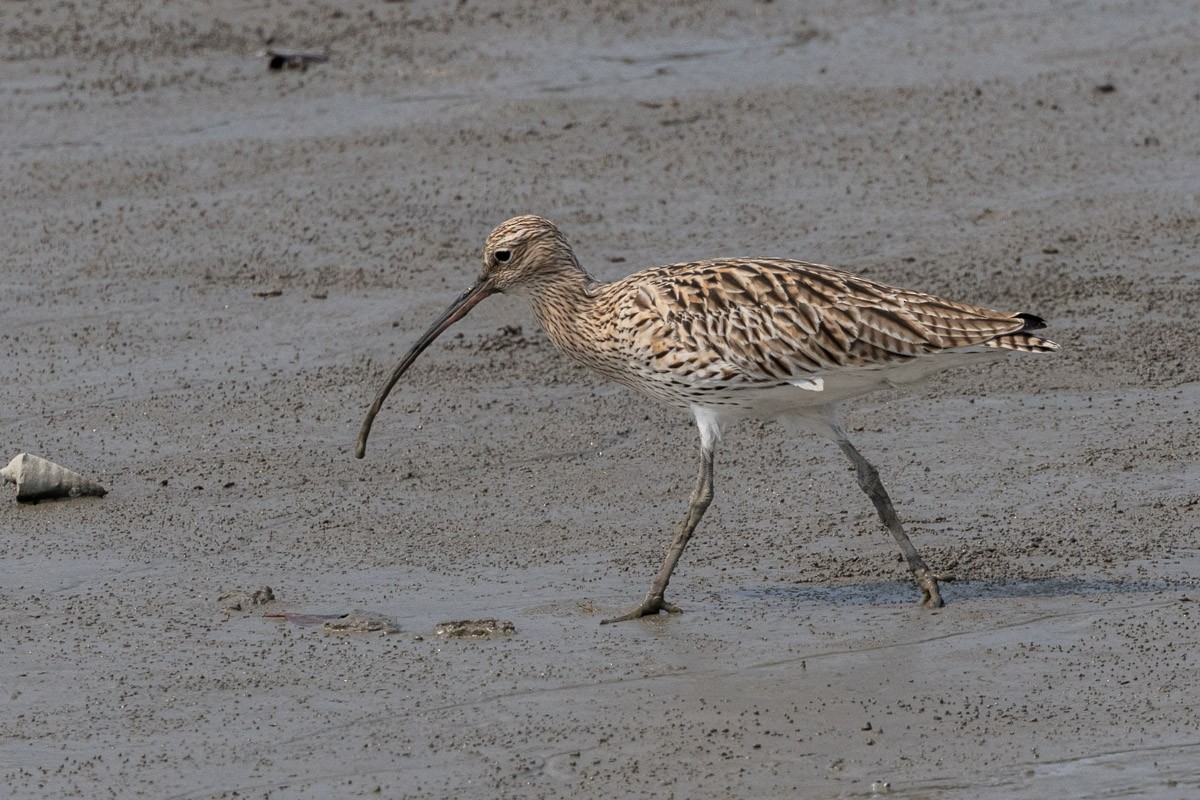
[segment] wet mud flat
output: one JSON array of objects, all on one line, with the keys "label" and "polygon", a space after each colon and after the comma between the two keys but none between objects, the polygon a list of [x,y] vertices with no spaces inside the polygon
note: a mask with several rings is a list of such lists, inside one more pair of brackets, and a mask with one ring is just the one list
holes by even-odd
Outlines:
[{"label": "wet mud flat", "polygon": [[[33,452],[94,478],[109,494],[28,505],[0,497],[0,794],[16,797],[561,797],[1191,797],[1197,792],[1198,496],[1200,224],[1195,17],[1177,5],[836,5],[634,6],[267,3],[184,12],[128,4],[6,5],[0,17],[10,47],[0,61],[0,199],[6,461]],[[670,585],[683,615],[601,628],[597,622],[639,598],[684,507],[695,467],[692,425],[557,357],[517,300],[491,298],[428,352],[387,401],[363,463],[351,453],[361,415],[397,355],[476,274],[481,240],[499,220],[530,211],[558,221],[587,268],[606,280],[652,264],[717,255],[786,255],[841,265],[882,281],[1047,317],[1062,353],[951,374],[915,391],[870,397],[847,416],[857,444],[878,465],[914,541],[934,567],[955,572],[943,610],[926,612],[836,447],[747,422],[727,431],[717,456],[717,497]],[[328,54],[328,61],[272,71],[264,51]],[[438,636],[439,622],[500,620],[488,635]]]}]

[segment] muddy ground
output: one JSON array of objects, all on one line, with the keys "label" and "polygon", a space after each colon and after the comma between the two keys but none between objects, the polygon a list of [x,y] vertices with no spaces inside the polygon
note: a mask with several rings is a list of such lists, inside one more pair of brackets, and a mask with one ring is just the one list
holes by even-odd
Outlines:
[{"label": "muddy ground", "polygon": [[[1200,386],[1200,11],[1194,3],[714,3],[414,2],[161,4],[124,0],[0,5],[0,276],[3,460],[27,450],[99,478],[108,497],[26,506],[0,498],[0,794],[13,797],[448,797],[904,798],[1194,797],[1200,785],[1200,557],[1197,552]],[[555,218],[593,274],[609,280],[650,264],[716,255],[785,255],[840,265],[888,282],[1046,317],[1063,351],[947,375],[911,393],[870,396],[848,413],[852,436],[879,467],[927,560],[957,574],[943,611],[927,612],[837,448],[762,424],[733,425],[717,454],[717,498],[670,586],[683,615],[603,627],[597,621],[641,597],[687,500],[696,464],[692,424],[559,358],[516,299],[489,299],[421,359],[384,407],[364,462],[351,457],[359,420],[394,359],[478,271],[480,243],[495,224],[520,212]],[[512,621],[517,633],[488,640],[438,638],[437,622],[484,617]],[[256,51],[271,46],[330,51],[329,63],[272,73]],[[222,595],[270,586],[275,600],[235,610]],[[372,631],[321,622],[351,612],[396,626]]]}]

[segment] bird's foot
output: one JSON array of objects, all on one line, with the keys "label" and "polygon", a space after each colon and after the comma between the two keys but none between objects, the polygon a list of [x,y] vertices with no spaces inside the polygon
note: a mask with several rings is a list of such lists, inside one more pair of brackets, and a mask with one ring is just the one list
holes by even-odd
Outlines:
[{"label": "bird's foot", "polygon": [[642,603],[625,614],[614,618],[602,620],[600,624],[605,625],[618,622],[631,620],[664,612],[671,614],[681,613],[681,608],[665,601],[662,594],[653,594],[648,595]]},{"label": "bird's foot", "polygon": [[939,590],[939,581],[950,582],[954,580],[954,575],[945,573],[935,573],[926,569],[914,573],[915,581],[922,591],[922,597],[920,605],[927,608],[940,608],[945,605]]}]

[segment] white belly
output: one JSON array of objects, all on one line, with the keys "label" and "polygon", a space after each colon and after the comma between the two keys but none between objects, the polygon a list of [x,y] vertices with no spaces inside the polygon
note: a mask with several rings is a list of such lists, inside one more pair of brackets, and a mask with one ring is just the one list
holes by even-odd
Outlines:
[{"label": "white belly", "polygon": [[782,385],[762,386],[742,386],[727,392],[716,392],[710,397],[697,400],[694,405],[710,409],[724,418],[747,417],[766,419],[800,414],[878,390],[910,386],[921,382],[937,372],[957,367],[995,362],[1004,358],[1009,352],[992,348],[980,348],[973,350],[948,351],[898,364],[836,368]]}]

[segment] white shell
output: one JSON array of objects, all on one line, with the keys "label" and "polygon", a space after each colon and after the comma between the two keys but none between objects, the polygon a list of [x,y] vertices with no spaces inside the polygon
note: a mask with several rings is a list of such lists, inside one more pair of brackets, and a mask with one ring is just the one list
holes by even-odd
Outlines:
[{"label": "white shell", "polygon": [[0,473],[6,483],[15,483],[17,487],[17,500],[21,502],[36,502],[40,500],[85,496],[102,496],[108,493],[106,489],[80,474],[45,459],[23,452],[14,458]]}]

